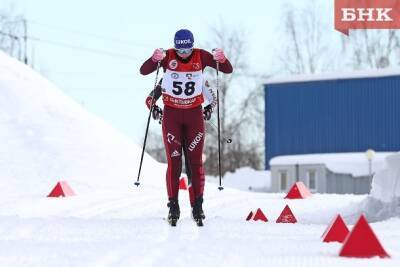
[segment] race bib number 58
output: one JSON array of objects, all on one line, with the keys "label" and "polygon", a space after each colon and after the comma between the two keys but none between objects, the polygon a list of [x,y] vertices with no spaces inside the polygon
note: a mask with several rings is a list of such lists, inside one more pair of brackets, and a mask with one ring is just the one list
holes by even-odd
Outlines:
[{"label": "race bib number 58", "polygon": [[201,71],[195,72],[175,72],[167,70],[164,75],[163,79],[162,86],[164,93],[171,96],[175,98],[188,99],[202,94],[202,88],[203,76]]},{"label": "race bib number 58", "polygon": [[173,87],[174,89],[172,91],[174,95],[179,96],[182,94],[184,94],[187,96],[191,96],[193,95],[195,91],[195,87],[196,83],[192,81],[184,83],[185,82],[175,81],[173,83]]}]

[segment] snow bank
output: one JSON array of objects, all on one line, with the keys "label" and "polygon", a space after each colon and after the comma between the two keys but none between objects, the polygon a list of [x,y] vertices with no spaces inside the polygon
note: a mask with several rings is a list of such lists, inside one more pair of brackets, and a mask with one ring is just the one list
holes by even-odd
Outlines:
[{"label": "snow bank", "polygon": [[386,159],[384,168],[375,174],[373,178],[371,192],[365,200],[360,203],[360,212],[363,212],[367,217],[369,221],[373,222],[382,221],[392,217],[398,216],[400,213],[400,187],[399,183],[400,175],[400,152],[387,157]]},{"label": "snow bank", "polygon": [[396,153],[386,158],[386,164],[385,168],[375,174],[373,180],[372,185],[371,196],[375,198],[384,202],[391,202],[396,199],[400,197],[400,153]]},{"label": "snow bank", "polygon": [[[126,137],[98,118],[86,111],[54,85],[27,66],[11,58],[0,51],[0,138],[1,142],[0,151],[0,188],[8,188],[1,194],[47,194],[57,180],[68,180],[73,188],[78,194],[85,190],[89,191],[104,189],[110,189],[114,187],[132,188],[137,175],[137,168],[139,164],[141,148],[133,143]],[[164,167],[147,155],[144,160],[143,175],[147,174],[154,184],[164,185]],[[148,180],[143,182],[152,182]]]},{"label": "snow bank", "polygon": [[[223,186],[237,189],[245,191],[256,191],[261,192],[259,191],[267,192],[271,185],[271,180],[270,171],[258,171],[253,169],[249,167],[238,168],[235,172],[227,172],[223,178]],[[215,183],[218,181],[218,177],[209,177],[207,181]]]},{"label": "snow bank", "polygon": [[[333,172],[338,173],[352,174],[355,177],[360,176],[364,176],[369,174],[369,164],[367,159],[364,153],[330,153],[328,154],[318,154],[298,155],[282,156],[274,157],[270,162],[271,166],[275,165],[316,164],[324,164],[327,168]],[[372,161],[372,172],[375,173],[383,169],[385,165],[384,163],[386,157],[393,154],[393,152],[376,152],[373,160]]]}]

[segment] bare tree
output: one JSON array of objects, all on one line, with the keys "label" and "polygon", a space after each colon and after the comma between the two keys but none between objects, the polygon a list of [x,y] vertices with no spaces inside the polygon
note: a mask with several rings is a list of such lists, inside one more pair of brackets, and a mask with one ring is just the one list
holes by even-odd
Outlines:
[{"label": "bare tree", "polygon": [[[225,131],[221,133],[226,138],[232,138],[233,142],[228,145],[224,139],[221,140],[221,148],[224,147],[222,155],[222,174],[235,171],[238,167],[249,166],[255,169],[259,169],[263,167],[264,143],[264,111],[262,107],[263,101],[263,93],[262,88],[258,87],[249,91],[249,93],[238,106],[237,110],[233,113],[229,113],[227,120],[229,119],[225,126]],[[214,175],[218,175],[218,160],[217,131],[214,126],[207,125],[206,153],[207,159],[205,166],[208,173]]]},{"label": "bare tree", "polygon": [[[250,166],[257,169],[262,167],[262,150],[260,146],[259,138],[254,138],[256,132],[263,132],[263,129],[258,127],[257,123],[263,120],[263,112],[254,111],[261,106],[262,96],[260,97],[261,88],[254,89],[256,81],[253,77],[248,78],[249,68],[246,62],[246,34],[242,29],[229,28],[221,22],[211,28],[211,32],[214,37],[211,47],[215,46],[223,48],[226,54],[233,66],[234,70],[233,74],[227,75],[219,74],[220,84],[219,88],[221,127],[221,132],[224,137],[231,137],[234,141],[229,144],[221,140],[221,153],[223,157],[221,164],[221,168],[222,174],[236,169],[243,166]],[[208,173],[214,175],[218,175],[218,148],[217,131],[212,124],[206,124],[207,133],[205,151],[207,158],[205,163],[205,167]],[[215,71],[211,69],[207,69],[207,75],[212,77],[212,84],[216,87],[216,75]],[[217,111],[214,111],[213,125],[217,125]]]},{"label": "bare tree", "polygon": [[22,58],[22,36],[21,32],[22,28],[22,22],[23,16],[14,16],[12,10],[0,10],[0,49],[8,54],[21,60]]},{"label": "bare tree", "polygon": [[295,8],[287,4],[283,15],[285,24],[284,35],[280,43],[281,47],[278,52],[278,59],[282,68],[281,72],[292,74],[309,74],[320,73],[326,71],[333,71],[344,68],[360,70],[361,69],[373,69],[384,68],[396,65],[400,63],[398,51],[400,47],[399,35],[397,30],[352,30],[350,36],[345,36],[334,31],[327,31],[328,26],[325,20],[328,17],[326,12],[320,12],[327,9],[322,8],[320,1],[313,0],[308,3],[310,4]]},{"label": "bare tree", "polygon": [[322,72],[331,69],[336,63],[336,52],[332,51],[332,38],[326,28],[324,17],[321,13],[321,9],[317,1],[313,0],[306,5],[300,8],[295,8],[289,5],[285,6],[285,11],[283,15],[284,21],[284,35],[279,44],[278,53],[278,60],[282,66],[281,72],[292,74],[312,74]]},{"label": "bare tree", "polygon": [[354,69],[379,69],[397,65],[399,63],[397,53],[400,46],[400,42],[397,30],[356,30],[351,32],[350,36],[343,36],[342,46],[344,55],[349,58],[348,64]]}]

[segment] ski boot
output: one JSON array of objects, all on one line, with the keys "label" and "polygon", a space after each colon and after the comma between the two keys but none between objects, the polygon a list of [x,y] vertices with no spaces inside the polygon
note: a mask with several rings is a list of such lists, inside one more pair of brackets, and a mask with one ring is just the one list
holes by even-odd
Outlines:
[{"label": "ski boot", "polygon": [[198,197],[195,201],[192,210],[192,216],[194,220],[198,226],[203,226],[203,219],[205,219],[205,216],[202,207],[203,199],[202,197]]},{"label": "ski boot", "polygon": [[174,199],[171,199],[167,205],[169,207],[168,220],[168,221],[170,225],[175,227],[178,220],[180,216],[180,210],[178,200]]}]

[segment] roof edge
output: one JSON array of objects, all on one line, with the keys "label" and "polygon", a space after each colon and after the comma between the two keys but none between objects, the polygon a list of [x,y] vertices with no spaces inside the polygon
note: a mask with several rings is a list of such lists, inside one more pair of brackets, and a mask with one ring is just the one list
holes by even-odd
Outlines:
[{"label": "roof edge", "polygon": [[400,68],[389,68],[391,69],[367,70],[359,71],[343,72],[331,73],[313,74],[309,75],[304,74],[288,76],[278,76],[268,79],[263,82],[264,85],[279,84],[295,83],[310,82],[322,81],[341,80],[355,79],[376,78],[399,76],[400,78]]}]

